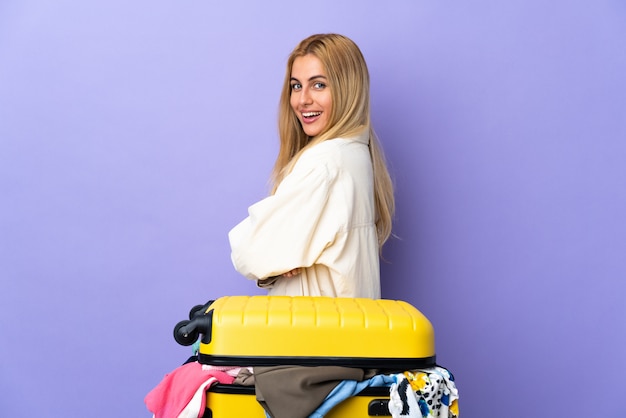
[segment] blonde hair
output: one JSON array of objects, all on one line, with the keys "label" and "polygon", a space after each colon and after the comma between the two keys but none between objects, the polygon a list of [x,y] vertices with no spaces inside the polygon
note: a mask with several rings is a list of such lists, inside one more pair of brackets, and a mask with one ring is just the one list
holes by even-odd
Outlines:
[{"label": "blonde hair", "polygon": [[[303,150],[328,139],[353,136],[365,129],[369,130],[369,148],[372,161],[374,178],[374,194],[376,209],[376,224],[380,249],[391,234],[394,204],[393,184],[387,168],[385,158],[376,136],[371,126],[370,113],[369,74],[365,60],[358,46],[351,40],[343,35],[333,34],[317,34],[304,39],[293,51],[288,58],[285,78],[280,98],[279,111],[279,125],[280,149],[272,172],[273,194],[283,179],[292,169]],[[295,58],[311,54],[321,61],[325,69],[331,94],[332,108],[327,125],[321,133],[314,137],[307,137],[290,103],[291,87],[291,71]]]}]

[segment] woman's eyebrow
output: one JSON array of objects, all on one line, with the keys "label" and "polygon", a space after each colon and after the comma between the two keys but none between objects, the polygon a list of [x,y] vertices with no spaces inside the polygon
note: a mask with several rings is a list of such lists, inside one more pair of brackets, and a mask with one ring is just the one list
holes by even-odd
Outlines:
[{"label": "woman's eyebrow", "polygon": [[[312,81],[319,78],[326,79],[328,79],[323,75],[315,75],[311,77],[306,81]],[[290,79],[291,81],[295,81],[299,82],[298,78],[292,77]]]}]

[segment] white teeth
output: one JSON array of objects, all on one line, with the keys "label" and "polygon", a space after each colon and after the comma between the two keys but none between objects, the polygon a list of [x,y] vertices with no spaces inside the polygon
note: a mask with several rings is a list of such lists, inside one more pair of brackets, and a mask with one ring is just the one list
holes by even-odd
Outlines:
[{"label": "white teeth", "polygon": [[312,117],[321,115],[321,112],[305,112],[307,113],[302,113],[303,117]]}]

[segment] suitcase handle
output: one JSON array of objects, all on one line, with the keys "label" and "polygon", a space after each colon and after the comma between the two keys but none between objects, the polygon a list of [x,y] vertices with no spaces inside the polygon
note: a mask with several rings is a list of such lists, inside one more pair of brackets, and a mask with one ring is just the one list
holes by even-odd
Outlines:
[{"label": "suitcase handle", "polygon": [[389,399],[373,399],[368,406],[368,416],[393,416],[389,411]]}]

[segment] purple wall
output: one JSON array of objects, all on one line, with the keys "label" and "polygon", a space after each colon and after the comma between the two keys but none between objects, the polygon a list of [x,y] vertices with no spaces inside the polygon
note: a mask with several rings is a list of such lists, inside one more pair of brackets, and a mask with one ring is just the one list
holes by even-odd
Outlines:
[{"label": "purple wall", "polygon": [[267,177],[276,151],[276,109],[285,60],[293,45],[310,33],[334,31],[351,36],[362,48],[372,72],[374,119],[397,182],[397,236],[385,249],[383,297],[409,300],[435,323],[439,361],[457,375],[463,417],[568,417],[620,416],[625,360],[626,222],[626,7],[618,0],[589,2],[401,0],[396,2],[322,1],[306,7],[282,2],[136,1],[57,2],[4,0],[0,10],[0,417],[149,416],[142,401],[146,393],[191,353],[174,342],[170,332],[192,305],[223,295],[259,293],[252,283],[238,276],[230,264],[227,231],[245,215],[247,206],[265,194]]}]

